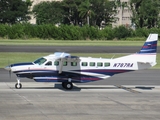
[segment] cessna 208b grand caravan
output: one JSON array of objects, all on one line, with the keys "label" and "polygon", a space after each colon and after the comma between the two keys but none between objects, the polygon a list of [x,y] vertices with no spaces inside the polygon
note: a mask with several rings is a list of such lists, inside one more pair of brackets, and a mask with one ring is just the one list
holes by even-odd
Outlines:
[{"label": "cessna 208b grand caravan", "polygon": [[19,89],[23,87],[20,81],[20,78],[29,78],[34,80],[37,82],[60,82],[62,83],[62,87],[66,89],[70,89],[74,88],[72,83],[78,83],[91,82],[105,79],[110,77],[116,74],[133,71],[137,70],[146,69],[156,65],[156,54],[157,48],[158,34],[150,34],[146,41],[139,52],[129,55],[117,58],[111,59],[96,58],[86,57],[71,56],[70,54],[62,52],[57,52],[53,54],[40,58],[33,62],[25,63],[20,63],[12,64],[6,67],[5,69],[9,70],[11,72],[15,73],[17,77],[17,83],[15,84],[15,88]]}]

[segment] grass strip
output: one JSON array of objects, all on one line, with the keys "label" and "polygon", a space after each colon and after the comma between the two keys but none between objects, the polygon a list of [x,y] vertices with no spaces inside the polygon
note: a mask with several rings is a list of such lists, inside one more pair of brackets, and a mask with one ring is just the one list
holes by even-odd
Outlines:
[{"label": "grass strip", "polygon": [[[15,52],[3,53],[5,52],[0,52],[0,68],[3,68],[8,65],[14,63],[26,62],[30,62],[35,60],[43,56],[45,56],[50,54],[52,53],[29,53]],[[74,53],[72,54],[71,52],[72,55],[86,57],[92,57],[101,58],[99,57],[106,58],[113,58],[122,57],[120,56],[129,55],[127,54],[115,54],[109,53],[111,54],[101,53]],[[157,65],[152,68],[154,69],[160,69],[160,54],[157,54]]]},{"label": "grass strip", "polygon": [[[131,41],[117,40],[111,41],[93,40],[94,41],[88,40],[76,40],[78,41],[74,40],[0,40],[0,45],[30,45],[35,46],[39,45],[44,46],[142,46],[144,44],[145,40],[145,39],[142,41]],[[160,44],[160,43],[158,44],[159,46]]]}]

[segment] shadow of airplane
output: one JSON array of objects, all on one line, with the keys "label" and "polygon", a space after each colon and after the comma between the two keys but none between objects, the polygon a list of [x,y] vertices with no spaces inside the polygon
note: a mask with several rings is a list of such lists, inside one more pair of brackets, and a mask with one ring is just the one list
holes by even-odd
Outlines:
[{"label": "shadow of airplane", "polygon": [[[69,90],[64,89],[61,84],[54,84],[54,86],[52,87],[36,87],[38,86],[34,87],[35,86],[31,87],[24,87],[21,89],[58,89],[64,91],[81,91],[83,89],[127,89],[125,90],[131,89],[129,90],[135,89],[150,90],[154,89],[156,87],[152,87],[140,86],[130,87],[126,87],[114,85],[113,87],[109,87],[97,86],[83,86],[79,87],[77,86],[73,86],[73,89]],[[10,89],[16,89],[14,88],[10,87],[12,88]]]},{"label": "shadow of airplane", "polygon": [[142,86],[138,86],[134,88],[145,90],[151,90],[155,88],[156,87],[150,87]]},{"label": "shadow of airplane", "polygon": [[[122,89],[115,86],[111,87],[95,86],[83,86],[77,87],[79,86],[73,86],[73,89],[71,90],[67,90],[63,88],[61,84],[54,84],[54,86],[52,87],[36,87],[38,86],[34,87],[36,86],[26,87],[22,87],[22,89],[57,89],[65,91],[81,91],[83,89]],[[10,87],[12,89],[16,89],[14,87]]]}]

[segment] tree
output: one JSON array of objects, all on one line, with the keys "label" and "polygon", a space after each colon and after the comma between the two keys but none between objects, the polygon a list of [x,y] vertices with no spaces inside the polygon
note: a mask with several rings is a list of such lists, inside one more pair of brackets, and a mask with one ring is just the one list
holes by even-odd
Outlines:
[{"label": "tree", "polygon": [[64,19],[63,23],[66,24],[80,25],[78,24],[81,22],[82,22],[79,16],[79,10],[78,12],[79,6],[83,1],[81,0],[63,0],[62,3],[63,8],[64,12],[63,16],[64,15],[63,21]]},{"label": "tree", "polygon": [[63,0],[63,8],[65,12],[64,17],[65,15],[65,22],[63,23],[78,25],[81,21],[84,24],[90,24],[90,26],[101,26],[102,21],[104,21],[106,25],[107,25],[114,21],[116,19],[114,18],[116,11],[113,9],[114,5],[114,1],[104,0]]},{"label": "tree", "polygon": [[144,27],[149,28],[158,27],[159,15],[159,11],[160,13],[159,9],[160,7],[159,0],[131,0],[130,2],[130,6],[132,14],[131,20],[132,18],[132,23],[134,23],[135,24],[137,28],[142,28]]},{"label": "tree", "polygon": [[107,25],[111,25],[110,24],[115,21],[116,10],[114,8],[115,6],[114,1],[104,0],[91,0],[92,8],[95,15],[94,16],[93,18],[92,16],[92,25],[95,25],[93,26],[98,25],[100,28],[102,21]]},{"label": "tree", "polygon": [[19,22],[27,21],[31,18],[28,16],[30,12],[29,13],[29,9],[32,4],[33,3],[29,1],[31,0],[21,1],[23,0],[0,0],[0,23],[6,23],[13,24]]},{"label": "tree", "polygon": [[61,2],[57,1],[51,1],[53,2],[46,1],[48,2],[42,2],[34,6],[32,11],[34,14],[36,18],[36,23],[39,24],[54,24],[61,23],[63,18],[63,9],[61,8],[62,6],[61,7]]},{"label": "tree", "polygon": [[114,18],[116,11],[113,9],[114,5],[114,1],[104,0],[64,0],[63,1],[43,2],[39,3],[39,4],[34,6],[33,11],[33,12],[35,15],[37,22],[37,24],[39,24],[54,23],[52,24],[60,23],[65,24],[80,25],[80,23],[93,25],[96,26],[101,26],[102,21],[104,21],[106,25],[110,24],[116,19]]},{"label": "tree", "polygon": [[91,2],[90,4],[89,0],[85,0],[87,1],[82,2],[79,6],[78,12],[79,10],[79,16],[83,19],[85,19],[84,23],[85,21],[85,24],[87,20],[87,24],[90,25],[90,23],[89,19],[93,16],[94,16],[94,11],[93,13]]}]

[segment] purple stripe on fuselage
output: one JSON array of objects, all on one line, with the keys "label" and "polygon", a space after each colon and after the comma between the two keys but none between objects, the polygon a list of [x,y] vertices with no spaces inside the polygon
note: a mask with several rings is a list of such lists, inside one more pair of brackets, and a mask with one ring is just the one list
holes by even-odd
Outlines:
[{"label": "purple stripe on fuselage", "polygon": [[115,70],[109,69],[111,70],[103,69],[87,69],[85,70],[75,70],[73,71],[81,72],[85,72],[92,73],[101,74],[108,75],[112,76],[112,75],[121,73],[133,71],[134,70],[117,70],[113,69]]}]

